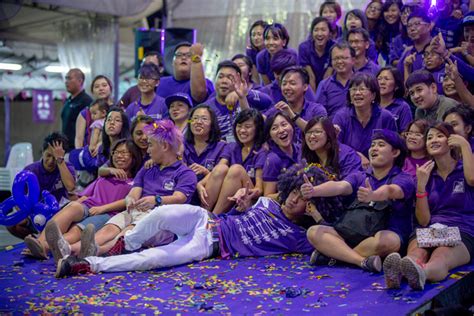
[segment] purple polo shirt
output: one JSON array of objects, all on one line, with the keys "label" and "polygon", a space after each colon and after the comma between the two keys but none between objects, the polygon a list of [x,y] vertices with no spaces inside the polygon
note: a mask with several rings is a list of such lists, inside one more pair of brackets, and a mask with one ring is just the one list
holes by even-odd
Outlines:
[{"label": "purple polo shirt", "polygon": [[[262,87],[254,84],[253,88],[249,90],[246,98],[248,103],[251,108],[254,108],[262,112],[265,111],[273,105],[273,99],[266,93],[262,91],[259,91],[263,88]],[[215,98],[216,95],[214,91],[209,97],[209,99]]]},{"label": "purple polo shirt", "polygon": [[474,154],[474,138],[472,135],[468,140],[471,146],[471,148]]},{"label": "purple polo shirt", "polygon": [[270,64],[271,58],[270,54],[267,50],[266,47],[259,52],[257,53],[256,60],[256,66],[258,73],[265,75],[272,81],[275,79],[274,75],[270,68]]},{"label": "purple polo shirt", "polygon": [[406,46],[410,46],[414,44],[412,43],[411,39],[407,36],[404,36],[401,34],[395,36],[390,44],[389,62],[392,66],[394,61],[399,60],[404,51]]},{"label": "purple polo shirt", "polygon": [[407,239],[413,229],[414,204],[415,184],[411,175],[404,172],[398,166],[393,166],[387,175],[380,180],[374,177],[372,168],[370,168],[365,172],[352,173],[343,180],[351,184],[353,192],[356,194],[360,186],[365,186],[365,180],[367,177],[374,191],[383,185],[390,184],[398,185],[404,193],[404,198],[399,200],[392,200],[392,209],[389,220],[388,229],[397,233],[402,238],[402,242]]},{"label": "purple polo shirt", "polygon": [[316,85],[323,79],[324,74],[326,70],[330,65],[329,61],[330,57],[329,52],[335,41],[330,40],[327,42],[323,56],[319,56],[316,52],[313,37],[300,44],[298,50],[299,64],[304,67],[306,66],[310,66],[316,78]]},{"label": "purple polo shirt", "polygon": [[259,52],[259,51],[251,47],[247,47],[246,50],[246,56],[248,56],[252,61],[254,65],[256,65],[256,61],[257,55]]},{"label": "purple polo shirt", "polygon": [[428,194],[428,201],[431,215],[430,224],[439,223],[449,226],[457,226],[461,231],[474,237],[474,187],[469,185],[466,181],[464,175],[462,162],[458,162],[454,170],[448,176],[445,181],[438,173],[436,167],[432,172],[426,187],[426,191]]},{"label": "purple polo shirt", "polygon": [[[284,96],[282,94],[278,81],[274,80],[269,84],[260,89],[260,91],[268,95],[272,98],[273,102],[273,104],[277,103],[280,101],[285,100]],[[316,100],[316,96],[314,92],[310,86],[308,86],[308,88],[305,93],[305,99],[312,102],[317,102]]]},{"label": "purple polo shirt", "polygon": [[143,168],[139,171],[134,179],[133,187],[142,187],[142,197],[158,195],[163,196],[171,196],[176,191],[183,193],[187,198],[184,203],[190,203],[192,195],[193,195],[196,188],[197,180],[195,173],[190,169],[181,161],[176,161],[175,163],[160,170],[160,166],[156,165],[149,169]]},{"label": "purple polo shirt", "polygon": [[[301,118],[308,122],[310,120],[315,117],[326,117],[327,115],[326,109],[322,105],[318,103],[307,101],[305,98],[302,110],[300,114]],[[295,125],[295,136],[298,143],[302,142],[303,137],[301,129]],[[265,117],[270,117],[275,114],[278,110],[274,107],[265,112]]]},{"label": "purple polo shirt", "polygon": [[444,62],[441,66],[435,69],[430,70],[426,69],[424,70],[430,71],[433,76],[435,80],[437,87],[437,91],[439,95],[444,95],[444,92],[442,84],[443,80],[446,75]]},{"label": "purple polo shirt", "polygon": [[392,104],[388,105],[385,109],[391,112],[396,122],[398,131],[400,133],[406,130],[406,129],[413,119],[413,115],[410,107],[408,103],[402,98],[397,98],[393,100]]},{"label": "purple polo shirt", "polygon": [[222,154],[222,158],[228,160],[230,166],[235,164],[239,164],[243,166],[247,172],[248,176],[251,178],[253,183],[255,184],[255,178],[257,169],[263,169],[267,153],[264,149],[260,148],[259,150],[252,149],[244,161],[242,158],[242,147],[237,143],[232,143],[227,145]]},{"label": "purple polo shirt", "polygon": [[[51,173],[44,168],[42,160],[31,163],[23,169],[28,170],[35,174],[39,182],[40,194],[42,190],[46,190],[52,194],[56,198],[59,203],[62,197],[69,199],[68,192],[64,186],[63,182],[62,182],[59,170],[57,166]],[[67,167],[73,177],[75,178],[75,170],[72,164],[66,162]]]},{"label": "purple polo shirt", "polygon": [[[160,83],[157,88],[156,93],[160,96],[164,98],[179,92],[188,94],[192,99],[191,88],[191,80],[184,80],[180,81],[176,80],[173,76],[165,76],[160,79]],[[206,78],[206,83],[207,93],[206,100],[214,91],[214,87],[212,81]],[[193,104],[198,104],[204,102],[205,100],[199,102],[193,99]]]},{"label": "purple polo shirt", "polygon": [[333,75],[321,81],[317,88],[316,95],[316,102],[322,104],[326,109],[329,117],[333,117],[339,109],[343,108],[347,103],[347,94],[349,87],[349,80],[344,87],[336,78],[336,74]]},{"label": "purple polo shirt", "polygon": [[169,116],[167,107],[165,103],[165,99],[156,94],[155,93],[155,97],[150,104],[144,106],[141,102],[141,97],[137,100],[128,105],[125,111],[131,123],[136,116],[141,109],[147,115],[155,119],[161,119],[166,118]]},{"label": "purple polo shirt", "polygon": [[408,158],[407,156],[404,162],[404,166],[402,168],[403,171],[411,175],[412,177],[415,181],[416,183],[416,165],[420,166],[427,162],[429,160],[428,157],[417,159],[409,156]]},{"label": "purple polo shirt", "polygon": [[416,53],[416,57],[415,60],[412,65],[412,72],[423,68],[424,66],[423,55],[424,49],[419,52],[415,49],[414,45],[411,50],[405,51],[401,56],[397,65],[397,68],[400,72],[402,75],[404,72],[404,61],[407,56],[413,53]]},{"label": "purple polo shirt", "polygon": [[368,59],[368,61],[365,65],[358,69],[354,69],[355,72],[359,72],[371,74],[374,76],[376,76],[380,69],[380,66],[379,66],[372,61],[373,60]]},{"label": "purple polo shirt", "polygon": [[217,117],[218,123],[221,133],[221,138],[229,142],[235,142],[234,138],[232,128],[235,118],[240,111],[240,107],[238,103],[236,105],[233,111],[229,111],[226,105],[221,105],[217,100],[215,96],[209,99],[204,103],[214,110]]},{"label": "purple polo shirt", "polygon": [[[99,177],[85,188],[79,195],[89,197],[81,204],[83,204],[90,208],[96,206],[100,206],[115,202],[124,199],[127,195],[132,187],[133,183],[133,179],[132,178],[125,180],[118,179],[114,177]],[[111,215],[118,213],[119,212],[107,213]]]},{"label": "purple polo shirt", "polygon": [[198,155],[195,149],[194,145],[186,141],[184,144],[185,150],[184,149],[183,162],[189,166],[195,163],[203,166],[210,171],[215,167],[222,157],[223,151],[227,145],[224,141],[220,141],[213,143],[209,143],[202,153]]},{"label": "purple polo shirt", "polygon": [[222,256],[225,258],[236,255],[243,256],[260,256],[273,255],[287,253],[310,253],[314,249],[306,237],[306,230],[290,221],[283,213],[279,204],[271,199],[261,196],[251,208],[244,212],[240,212],[232,210],[227,214],[219,216],[220,228],[225,249],[228,252]]},{"label": "purple polo shirt", "polygon": [[295,144],[292,145],[293,151],[292,156],[289,156],[284,152],[276,145],[271,141],[269,151],[266,158],[263,170],[263,181],[270,182],[278,182],[278,177],[284,169],[287,169],[300,160],[300,147]]},{"label": "purple polo shirt", "polygon": [[363,127],[357,118],[355,110],[353,106],[348,106],[337,112],[333,119],[333,123],[338,125],[341,129],[339,136],[339,140],[343,143],[350,146],[357,151],[368,157],[368,150],[371,144],[370,140],[374,129],[388,129],[396,132],[397,130],[395,120],[389,111],[382,109],[377,105],[372,106],[372,115],[366,127]]},{"label": "purple polo shirt", "polygon": [[339,143],[339,179],[345,179],[349,174],[363,170],[360,157],[354,149],[349,146],[345,145],[346,144]]}]

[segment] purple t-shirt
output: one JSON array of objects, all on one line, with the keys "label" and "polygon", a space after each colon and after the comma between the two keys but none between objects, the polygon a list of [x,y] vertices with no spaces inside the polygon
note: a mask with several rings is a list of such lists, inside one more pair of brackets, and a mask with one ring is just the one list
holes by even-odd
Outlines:
[{"label": "purple t-shirt", "polygon": [[353,192],[353,194],[358,192],[359,187],[364,186],[365,188],[365,180],[367,177],[374,191],[383,185],[390,184],[398,185],[402,190],[404,194],[404,198],[399,200],[392,200],[392,209],[389,220],[388,229],[397,233],[404,239],[408,238],[413,229],[414,204],[415,184],[411,175],[402,171],[399,167],[393,166],[392,168],[386,176],[380,180],[375,177],[371,168],[365,172],[352,173],[343,180],[351,184]]},{"label": "purple t-shirt", "polygon": [[256,64],[256,58],[259,51],[251,47],[247,47],[246,50],[246,56],[248,56],[252,61],[255,66]]},{"label": "purple t-shirt", "polygon": [[433,170],[426,186],[426,191],[428,194],[428,201],[431,215],[430,224],[439,223],[449,226],[455,226],[459,227],[460,231],[464,232],[474,237],[474,187],[469,185],[464,177],[463,166],[459,161],[454,170],[448,176],[445,182],[435,169]]},{"label": "purple t-shirt", "polygon": [[400,133],[406,130],[406,129],[413,119],[413,115],[410,107],[408,103],[403,99],[401,98],[397,98],[393,100],[392,104],[388,105],[385,109],[391,112],[396,122],[398,131]]},{"label": "purple t-shirt", "polygon": [[444,62],[440,67],[431,70],[425,69],[426,70],[432,74],[435,80],[437,87],[437,93],[441,95],[444,95],[443,85],[442,85],[445,75],[446,77],[445,67]]},{"label": "purple t-shirt", "polygon": [[266,152],[262,148],[258,150],[252,149],[244,161],[242,158],[242,149],[238,143],[232,143],[227,145],[222,154],[221,158],[228,160],[230,166],[235,164],[239,164],[243,166],[247,172],[248,176],[251,178],[253,183],[255,184],[256,169],[263,169],[265,162],[266,156]]},{"label": "purple t-shirt", "polygon": [[310,253],[314,248],[309,242],[306,236],[306,230],[290,221],[283,213],[279,204],[271,199],[263,197],[260,197],[258,201],[249,209],[244,214],[233,210],[229,213],[237,215],[232,215],[226,214],[219,216],[220,228],[222,235],[223,241],[231,257],[238,254],[240,256],[262,256],[296,252],[299,253]]},{"label": "purple t-shirt", "polygon": [[[115,202],[124,199],[127,195],[132,187],[133,183],[133,179],[132,178],[125,180],[118,179],[114,177],[100,177],[87,186],[79,195],[88,197],[88,199],[81,203],[90,208],[96,206],[100,206]],[[119,212],[109,213],[108,214],[112,215]]]},{"label": "purple t-shirt", "polygon": [[317,88],[316,95],[316,102],[322,104],[326,109],[329,116],[332,117],[336,114],[337,111],[344,107],[347,103],[347,94],[349,87],[349,80],[344,87],[336,78],[336,74],[333,75],[321,81]]},{"label": "purple t-shirt", "polygon": [[339,134],[339,140],[343,143],[350,146],[367,157],[368,151],[371,144],[370,140],[374,129],[388,129],[397,132],[395,120],[390,112],[384,109],[382,109],[377,105],[372,106],[372,115],[369,121],[365,127],[363,127],[357,118],[355,110],[353,106],[348,106],[337,112],[333,119],[333,123],[339,125],[341,130]]},{"label": "purple t-shirt", "polygon": [[[160,83],[157,88],[156,93],[160,96],[164,98],[179,92],[188,94],[192,98],[191,89],[191,80],[184,80],[180,81],[176,80],[173,76],[165,76],[160,79]],[[206,78],[206,84],[207,94],[206,99],[214,92],[214,88],[213,84],[210,80]],[[198,104],[203,102],[206,100],[200,100],[200,102],[193,99],[193,104]]]},{"label": "purple t-shirt", "polygon": [[271,58],[270,54],[267,50],[266,47],[259,52],[257,53],[256,60],[256,67],[259,74],[266,75],[272,82],[275,78],[274,75],[270,68],[270,64]]},{"label": "purple t-shirt", "polygon": [[[270,84],[266,85],[260,89],[260,91],[270,96],[273,101],[273,105],[285,99],[281,91],[279,84],[277,80],[273,80]],[[306,100],[313,102],[316,102],[316,96],[311,87],[309,85],[306,91],[304,96]]]},{"label": "purple t-shirt", "polygon": [[340,168],[339,175],[339,179],[345,179],[349,174],[363,170],[360,157],[354,149],[349,146],[345,145],[346,144],[339,143],[339,170]]},{"label": "purple t-shirt", "polygon": [[224,141],[219,141],[215,143],[209,143],[202,153],[198,155],[196,152],[194,145],[187,142],[184,143],[185,149],[183,157],[183,162],[188,166],[194,163],[200,164],[210,171],[215,167],[222,157],[223,151],[227,145]]},{"label": "purple t-shirt", "polygon": [[292,145],[293,153],[291,157],[284,152],[275,144],[271,143],[269,152],[267,154],[263,170],[263,181],[270,182],[278,182],[278,177],[284,169],[287,169],[300,160],[300,147],[295,144]]},{"label": "purple t-shirt", "polygon": [[358,69],[353,69],[356,71],[354,72],[359,72],[371,74],[375,77],[380,69],[380,66],[379,66],[372,61],[373,60],[368,60],[368,61],[365,65]]},{"label": "purple t-shirt", "polygon": [[144,106],[141,102],[141,98],[135,101],[128,105],[125,111],[130,121],[132,121],[136,117],[138,112],[141,110],[147,115],[155,119],[161,119],[166,118],[169,116],[167,107],[165,103],[165,99],[159,96],[160,95],[155,95],[155,97],[150,104]]},{"label": "purple t-shirt", "polygon": [[416,165],[420,166],[427,162],[429,160],[428,157],[417,159],[409,156],[405,158],[404,165],[401,169],[406,173],[410,174],[415,181],[416,183]]},{"label": "purple t-shirt", "polygon": [[235,142],[234,138],[232,128],[235,118],[240,111],[240,107],[238,102],[232,112],[228,109],[226,105],[221,105],[217,100],[215,96],[209,99],[204,103],[214,110],[217,117],[218,123],[221,133],[221,138],[229,142]]},{"label": "purple t-shirt", "polygon": [[[308,122],[313,118],[318,117],[326,117],[327,115],[326,108],[325,110],[324,106],[318,103],[307,101],[305,98],[302,110],[300,114],[301,118]],[[295,136],[298,143],[302,142],[303,137],[301,129],[295,125]],[[264,116],[269,117],[275,114],[278,110],[274,107],[273,107],[266,111]]]},{"label": "purple t-shirt", "polygon": [[398,34],[400,35],[395,36],[392,41],[390,45],[389,63],[392,65],[394,61],[399,60],[402,55],[404,51],[406,46],[410,46],[413,44],[411,40],[408,36],[403,36],[402,34]]},{"label": "purple t-shirt", "polygon": [[[59,169],[56,167],[53,172],[49,172],[44,168],[42,160],[31,163],[23,169],[30,171],[36,175],[39,183],[40,193],[42,190],[46,190],[49,192],[60,202],[62,197],[68,199],[68,192],[64,186],[63,182],[62,182]],[[73,177],[75,177],[75,170],[72,164],[66,163],[68,169]]]},{"label": "purple t-shirt", "polygon": [[326,45],[324,55],[320,56],[316,53],[315,48],[314,39],[310,38],[300,44],[298,50],[299,64],[304,67],[306,66],[310,66],[316,78],[316,84],[318,84],[323,78],[326,69],[330,66],[329,61],[330,57],[329,52],[335,41],[329,40]]},{"label": "purple t-shirt", "polygon": [[140,187],[143,189],[141,197],[158,195],[162,196],[171,196],[176,191],[183,193],[187,198],[184,203],[190,203],[192,195],[193,195],[196,188],[197,180],[195,173],[190,169],[181,161],[176,161],[175,163],[160,170],[160,166],[156,165],[149,169],[143,168],[139,171],[134,179],[133,187]]}]

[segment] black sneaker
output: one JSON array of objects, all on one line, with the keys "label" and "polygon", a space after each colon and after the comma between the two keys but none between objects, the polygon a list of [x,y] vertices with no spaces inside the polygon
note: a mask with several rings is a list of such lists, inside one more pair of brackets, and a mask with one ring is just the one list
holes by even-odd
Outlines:
[{"label": "black sneaker", "polygon": [[125,248],[124,236],[121,236],[114,245],[109,251],[101,255],[103,257],[113,256],[130,253],[130,251],[127,251]]},{"label": "black sneaker", "polygon": [[365,271],[380,273],[382,269],[382,264],[380,256],[374,255],[375,256],[370,256],[364,259],[361,264],[362,269],[367,270]]},{"label": "black sneaker", "polygon": [[322,266],[326,265],[327,266],[333,266],[337,263],[336,259],[328,257],[316,250],[314,250],[310,258],[310,263],[311,265]]},{"label": "black sneaker", "polygon": [[68,257],[60,259],[57,264],[57,268],[55,276],[57,278],[62,278],[67,276],[71,276],[81,274],[92,273],[91,267],[89,262],[85,260],[79,259],[75,256],[68,256]]}]

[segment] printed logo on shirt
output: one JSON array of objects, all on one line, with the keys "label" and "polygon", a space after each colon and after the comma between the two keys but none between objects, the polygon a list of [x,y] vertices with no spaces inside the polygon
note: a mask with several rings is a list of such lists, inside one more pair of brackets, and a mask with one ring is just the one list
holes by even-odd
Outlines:
[{"label": "printed logo on shirt", "polygon": [[173,179],[169,179],[164,181],[163,187],[165,190],[174,191],[175,183]]},{"label": "printed logo on shirt", "polygon": [[209,170],[210,171],[214,168],[215,164],[215,163],[214,159],[206,159],[205,164],[204,163],[205,168]]},{"label": "printed logo on shirt", "polygon": [[59,190],[63,188],[64,187],[62,182],[61,179],[58,179],[54,186],[55,191],[56,190]]},{"label": "printed logo on shirt", "polygon": [[250,178],[255,178],[255,170],[254,166],[251,165],[247,167],[247,173]]},{"label": "printed logo on shirt", "polygon": [[464,180],[460,180],[453,183],[453,189],[452,193],[455,194],[460,193],[464,193],[465,191],[464,184]]}]

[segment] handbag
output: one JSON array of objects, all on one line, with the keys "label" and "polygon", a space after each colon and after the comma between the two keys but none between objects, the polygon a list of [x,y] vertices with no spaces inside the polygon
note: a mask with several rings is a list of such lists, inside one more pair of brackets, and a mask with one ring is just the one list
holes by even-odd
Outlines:
[{"label": "handbag", "polygon": [[378,232],[387,228],[391,210],[392,210],[392,204],[390,201],[386,201],[366,203],[355,200],[337,222],[333,226],[337,232],[351,248],[355,247],[362,241],[373,236]]}]

